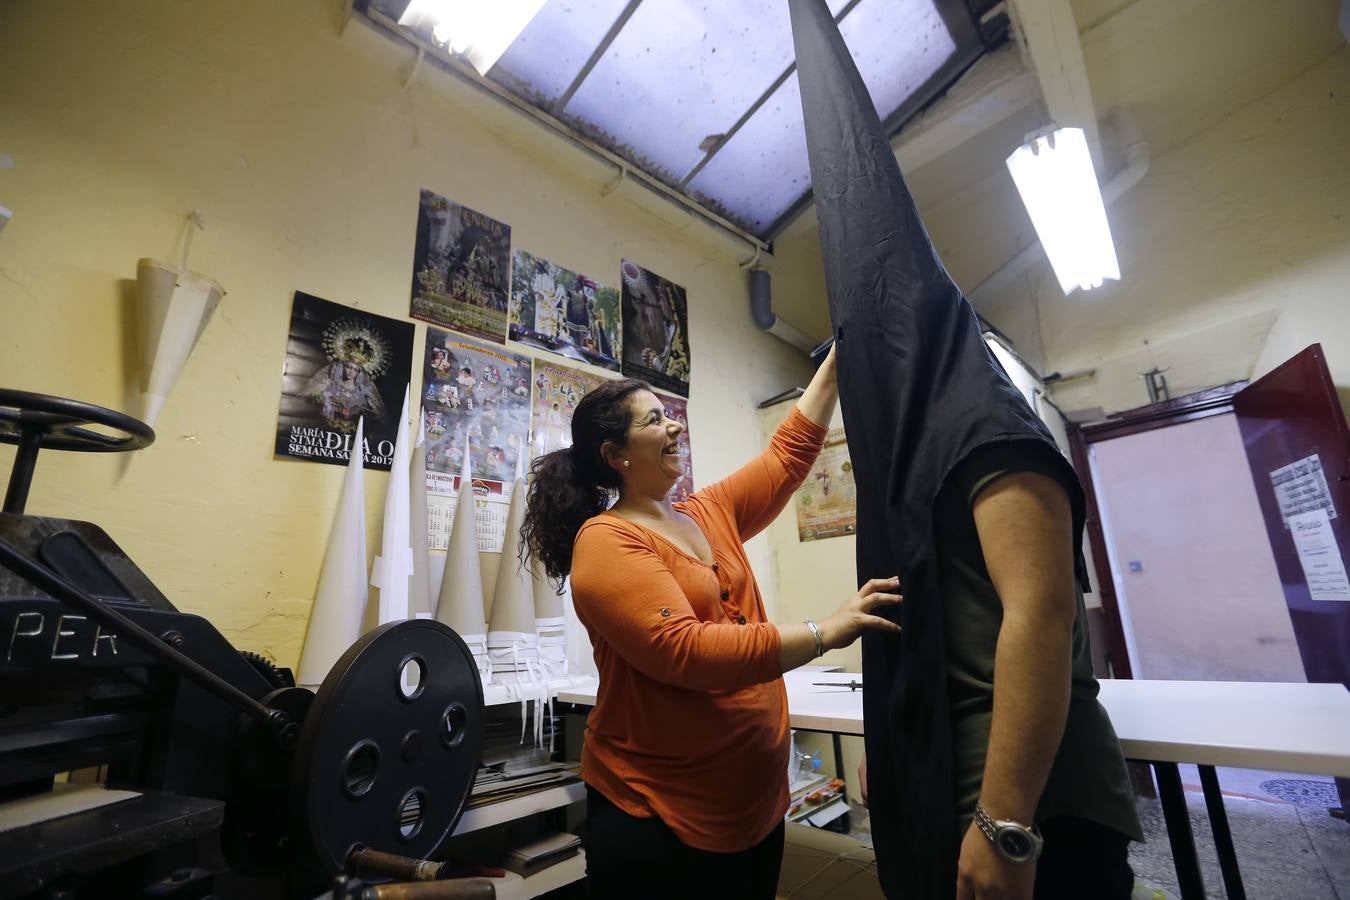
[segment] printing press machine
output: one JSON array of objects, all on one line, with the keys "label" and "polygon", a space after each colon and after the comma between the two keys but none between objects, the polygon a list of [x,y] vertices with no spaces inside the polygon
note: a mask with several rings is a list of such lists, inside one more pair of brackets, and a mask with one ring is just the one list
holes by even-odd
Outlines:
[{"label": "printing press machine", "polygon": [[492,898],[495,890],[486,878],[443,878],[454,870],[435,858],[458,821],[477,774],[483,717],[482,686],[469,649],[454,631],[430,619],[387,624],[361,638],[337,662],[316,693],[295,686],[289,671],[233,647],[204,617],[178,611],[103,529],[92,523],[23,514],[39,449],[108,452],[139,450],[155,440],[149,425],[90,403],[0,389],[0,442],[18,444],[0,527],[0,898],[335,898]]}]

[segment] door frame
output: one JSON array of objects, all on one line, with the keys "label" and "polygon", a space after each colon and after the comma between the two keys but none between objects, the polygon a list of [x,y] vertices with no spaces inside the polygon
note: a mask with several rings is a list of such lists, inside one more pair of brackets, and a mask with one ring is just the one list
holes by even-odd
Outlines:
[{"label": "door frame", "polygon": [[1086,501],[1086,532],[1093,556],[1095,575],[1102,607],[1108,664],[1115,678],[1133,679],[1133,674],[1128,653],[1123,622],[1112,573],[1110,549],[1105,539],[1089,455],[1092,444],[1233,412],[1233,396],[1248,384],[1244,379],[1176,398],[1114,414],[1102,421],[1085,424],[1068,422],[1071,460],[1085,489]]}]

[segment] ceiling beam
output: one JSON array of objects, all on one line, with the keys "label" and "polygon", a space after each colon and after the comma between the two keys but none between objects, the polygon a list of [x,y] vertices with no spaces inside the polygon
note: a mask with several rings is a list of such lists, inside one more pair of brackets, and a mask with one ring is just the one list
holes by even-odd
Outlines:
[{"label": "ceiling beam", "polygon": [[1030,66],[1037,76],[1049,115],[1056,126],[1084,128],[1096,168],[1100,171],[1102,166],[1100,136],[1078,29],[1069,0],[1012,0],[1010,5],[1018,37]]},{"label": "ceiling beam", "polygon": [[940,157],[1041,98],[1039,79],[1026,69],[1016,49],[1008,47],[984,56],[941,98],[897,134],[892,143],[903,172],[908,173]]},{"label": "ceiling beam", "polygon": [[563,93],[552,105],[551,112],[555,115],[561,114],[565,108],[640,5],[643,0],[630,0],[617,17],[581,69]]}]

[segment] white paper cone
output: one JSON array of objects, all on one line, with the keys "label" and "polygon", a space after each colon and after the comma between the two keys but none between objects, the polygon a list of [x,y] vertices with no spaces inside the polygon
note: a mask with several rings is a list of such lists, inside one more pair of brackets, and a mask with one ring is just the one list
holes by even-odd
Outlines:
[{"label": "white paper cone", "polygon": [[199,273],[185,272],[152,259],[140,259],[137,270],[137,295],[143,420],[153,426],[168,394],[171,390],[224,292],[217,282]]},{"label": "white paper cone", "polygon": [[448,542],[446,564],[436,607],[436,619],[454,630],[467,641],[472,635],[484,640],[486,629],[476,523],[476,506],[474,500],[469,444],[466,438],[458,499]]},{"label": "white paper cone", "polygon": [[341,655],[360,637],[367,598],[365,511],[362,444],[363,420],[358,420],[352,451],[335,514],[312,608],[300,662],[298,682],[302,686],[317,687]]},{"label": "white paper cone", "polygon": [[508,673],[516,673],[516,680],[540,680],[520,678],[520,673],[536,673],[540,647],[535,618],[532,576],[518,559],[525,508],[526,492],[523,478],[515,482],[506,524],[500,566],[495,586],[487,642],[495,679],[507,680]]},{"label": "white paper cone", "polygon": [[382,546],[372,571],[371,584],[379,589],[378,624],[407,619],[409,615],[409,593],[412,570],[412,554],[409,531],[410,526],[409,467],[408,391],[406,387],[400,415],[396,441],[385,501]]},{"label": "white paper cone", "polygon": [[562,617],[564,613],[564,599],[556,590],[553,584],[545,575],[536,560],[531,567],[532,575],[532,592],[534,604],[534,614],[537,619],[554,619]]},{"label": "white paper cone", "polygon": [[570,592],[570,585],[566,585],[563,600],[564,609],[566,654],[568,671],[573,674],[599,676],[594,659],[594,652],[588,632],[577,616]]},{"label": "white paper cone", "polygon": [[428,516],[426,486],[426,447],[425,416],[424,412],[420,417],[418,438],[412,453],[409,475],[410,487],[410,538],[412,557],[412,570],[409,598],[409,612],[411,618],[434,617],[435,607],[430,586],[428,542]]}]

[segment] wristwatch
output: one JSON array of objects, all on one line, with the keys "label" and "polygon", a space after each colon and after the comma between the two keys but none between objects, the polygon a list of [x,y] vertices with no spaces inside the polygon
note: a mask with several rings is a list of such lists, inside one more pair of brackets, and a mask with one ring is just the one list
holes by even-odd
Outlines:
[{"label": "wristwatch", "polygon": [[1010,820],[994,820],[979,801],[975,808],[975,821],[980,829],[991,842],[1002,857],[1012,863],[1023,864],[1036,861],[1043,848],[1044,840],[1033,826],[1029,826]]}]

